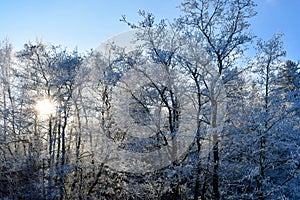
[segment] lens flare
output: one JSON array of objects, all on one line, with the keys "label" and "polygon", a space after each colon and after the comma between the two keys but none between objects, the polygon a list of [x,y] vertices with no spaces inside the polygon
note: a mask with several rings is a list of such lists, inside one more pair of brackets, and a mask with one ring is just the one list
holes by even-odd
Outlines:
[{"label": "lens flare", "polygon": [[38,113],[39,115],[44,116],[50,116],[50,115],[55,113],[55,106],[53,102],[49,99],[41,99],[43,100],[39,100],[36,102],[35,109]]}]

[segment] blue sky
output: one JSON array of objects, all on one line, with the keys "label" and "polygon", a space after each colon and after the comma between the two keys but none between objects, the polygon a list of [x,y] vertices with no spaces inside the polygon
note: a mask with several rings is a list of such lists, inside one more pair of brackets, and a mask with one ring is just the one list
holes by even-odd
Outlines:
[{"label": "blue sky", "polygon": [[[97,48],[101,42],[114,35],[130,30],[130,28],[119,20],[124,13],[129,20],[134,22],[138,20],[137,10],[143,9],[154,13],[157,18],[167,18],[172,19],[180,14],[179,10],[176,7],[180,4],[181,0],[0,0],[0,40],[8,38],[16,50],[20,50],[26,42],[40,39],[44,42],[49,42],[56,45],[59,44],[71,50],[77,46],[78,50],[82,52]],[[255,0],[258,5],[256,9],[259,14],[251,20],[253,32],[257,35],[265,40],[271,38],[273,33],[281,32],[284,33],[284,41],[287,52],[287,57],[294,60],[300,60],[300,0]]]}]

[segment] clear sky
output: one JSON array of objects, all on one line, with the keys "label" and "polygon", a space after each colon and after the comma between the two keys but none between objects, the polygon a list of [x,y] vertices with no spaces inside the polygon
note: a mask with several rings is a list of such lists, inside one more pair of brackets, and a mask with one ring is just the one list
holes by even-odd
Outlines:
[{"label": "clear sky", "polygon": [[[37,39],[57,45],[61,45],[71,50],[76,47],[82,52],[97,48],[101,42],[114,35],[130,30],[130,28],[119,20],[124,13],[129,20],[135,22],[139,19],[137,12],[140,8],[151,12],[158,18],[167,18],[172,19],[180,15],[179,9],[175,8],[180,4],[181,0],[0,0],[0,40],[8,38],[16,50],[20,50],[27,41],[34,41]],[[284,33],[284,38],[285,48],[288,53],[287,57],[294,60],[300,60],[300,0],[255,0],[258,5],[256,9],[259,14],[251,20],[253,33],[264,39],[270,39],[273,33],[280,32]]]}]

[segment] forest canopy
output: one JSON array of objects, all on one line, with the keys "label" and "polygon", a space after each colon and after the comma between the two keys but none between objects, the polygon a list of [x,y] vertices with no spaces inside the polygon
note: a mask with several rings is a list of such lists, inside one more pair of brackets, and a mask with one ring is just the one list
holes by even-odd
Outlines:
[{"label": "forest canopy", "polygon": [[[14,50],[9,40],[3,40],[0,45],[0,199],[203,199],[300,199],[300,124],[300,78],[299,61],[285,59],[286,52],[283,47],[282,33],[274,33],[273,37],[266,41],[251,33],[250,19],[256,15],[255,4],[252,0],[183,0],[180,6],[181,16],[173,20],[156,20],[155,15],[146,11],[139,11],[140,21],[131,23],[124,15],[120,21],[133,28],[131,46],[123,46],[110,40],[98,49],[83,53],[39,41],[25,44],[23,49]],[[249,49],[256,49],[256,54],[252,57],[246,56]]]}]

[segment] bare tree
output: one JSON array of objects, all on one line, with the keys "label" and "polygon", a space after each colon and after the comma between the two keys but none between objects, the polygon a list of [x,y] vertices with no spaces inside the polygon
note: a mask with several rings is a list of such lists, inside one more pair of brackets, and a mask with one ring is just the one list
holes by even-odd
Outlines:
[{"label": "bare tree", "polygon": [[[215,70],[219,73],[214,78],[213,82],[220,79],[222,77],[224,69],[232,67],[235,57],[243,52],[243,46],[252,40],[253,36],[248,31],[249,25],[248,19],[255,15],[253,8],[255,5],[252,0],[234,0],[230,1],[216,0],[211,1],[205,0],[186,0],[181,5],[181,9],[186,15],[180,19],[181,23],[186,24],[188,30],[194,30],[195,32],[191,32],[192,37],[194,37],[202,43],[203,47],[211,58],[215,66]],[[213,134],[213,171],[212,175],[213,199],[220,199],[218,170],[219,166],[219,134],[216,130]],[[210,89],[210,102],[212,111],[211,122],[211,127],[213,130],[217,128],[217,117],[219,112],[217,102],[218,95],[213,85]]]}]

